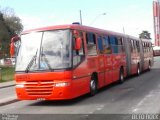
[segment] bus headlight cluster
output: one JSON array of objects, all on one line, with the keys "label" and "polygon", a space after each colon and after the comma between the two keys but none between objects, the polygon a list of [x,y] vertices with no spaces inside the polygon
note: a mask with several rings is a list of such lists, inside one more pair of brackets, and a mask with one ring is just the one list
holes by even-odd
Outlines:
[{"label": "bus headlight cluster", "polygon": [[67,82],[61,82],[59,83],[54,83],[54,86],[57,87],[65,87],[71,85]]},{"label": "bus headlight cluster", "polygon": [[16,88],[24,88],[24,84],[18,84],[17,83]]}]

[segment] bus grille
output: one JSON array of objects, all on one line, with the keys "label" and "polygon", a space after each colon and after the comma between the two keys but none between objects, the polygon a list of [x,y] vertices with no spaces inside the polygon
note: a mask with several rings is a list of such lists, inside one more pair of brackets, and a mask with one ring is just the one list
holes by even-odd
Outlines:
[{"label": "bus grille", "polygon": [[25,85],[26,90],[29,96],[30,95],[43,95],[41,96],[47,95],[51,95],[53,91],[53,85],[54,85],[53,81],[27,81]]}]

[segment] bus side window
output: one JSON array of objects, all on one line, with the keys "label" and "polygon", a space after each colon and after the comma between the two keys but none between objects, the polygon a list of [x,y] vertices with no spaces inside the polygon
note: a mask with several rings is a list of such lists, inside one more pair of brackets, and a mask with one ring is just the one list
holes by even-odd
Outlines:
[{"label": "bus side window", "polygon": [[149,52],[149,43],[147,43],[147,52]]},{"label": "bus side window", "polygon": [[98,52],[99,54],[103,54],[103,40],[101,36],[98,36]]},{"label": "bus side window", "polygon": [[118,53],[122,53],[123,51],[122,38],[120,37],[117,38],[118,42]]},{"label": "bus side window", "polygon": [[145,54],[145,43],[143,41],[143,51]]},{"label": "bus side window", "polygon": [[134,51],[137,53],[136,40],[133,40]]},{"label": "bus side window", "polygon": [[146,52],[148,52],[148,43],[146,43]]},{"label": "bus side window", "polygon": [[[84,44],[83,33],[81,32],[79,32],[79,36],[82,40],[81,47],[81,49],[77,51],[78,50],[73,49],[73,65],[74,67],[78,65],[82,60],[83,62],[84,56],[85,58],[84,53]],[[75,38],[73,35],[73,42],[75,42]],[[73,46],[73,48],[74,48],[74,47]]]},{"label": "bus side window", "polygon": [[139,41],[136,41],[136,43],[137,51],[140,52],[140,48]]},{"label": "bus side window", "polygon": [[150,52],[150,44],[148,42],[148,52]]},{"label": "bus side window", "polygon": [[110,38],[110,40],[112,48],[112,52],[114,53],[118,53],[118,42],[116,37],[112,36],[108,37]]},{"label": "bus side window", "polygon": [[149,47],[149,52],[153,51],[152,50],[152,44],[150,42]]},{"label": "bus side window", "polygon": [[131,51],[133,54],[134,50],[134,45],[133,40],[130,40]]},{"label": "bus side window", "polygon": [[87,45],[88,55],[97,55],[96,44],[96,37],[94,33],[86,33],[86,39]]},{"label": "bus side window", "polygon": [[80,49],[78,54],[83,57],[84,57],[84,44],[83,33],[82,32],[80,33],[82,41],[81,45],[81,49]]},{"label": "bus side window", "polygon": [[111,51],[110,40],[108,36],[105,36],[104,39],[104,53],[107,54],[111,54]]}]

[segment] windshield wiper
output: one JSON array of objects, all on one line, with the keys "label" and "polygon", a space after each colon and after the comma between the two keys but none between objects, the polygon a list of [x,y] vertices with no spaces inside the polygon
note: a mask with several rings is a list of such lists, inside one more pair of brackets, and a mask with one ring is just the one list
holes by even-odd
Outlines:
[{"label": "windshield wiper", "polygon": [[29,71],[32,66],[34,62],[35,60],[36,62],[36,60],[38,49],[37,50],[35,54],[30,61],[26,68],[25,72],[29,72]]}]

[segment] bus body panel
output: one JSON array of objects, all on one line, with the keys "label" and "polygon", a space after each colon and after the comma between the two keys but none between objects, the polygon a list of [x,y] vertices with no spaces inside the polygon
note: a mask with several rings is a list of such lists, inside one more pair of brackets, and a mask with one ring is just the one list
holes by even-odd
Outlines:
[{"label": "bus body panel", "polygon": [[[68,71],[63,71],[65,72],[51,72],[29,73],[17,74],[15,75],[16,83],[16,89],[17,95],[19,99],[27,99],[25,98],[32,99],[38,99],[42,98],[48,100],[53,99],[57,99],[72,98],[72,95],[71,97],[70,93],[72,90],[70,86],[72,86],[71,78],[72,72]],[[58,83],[67,83],[67,85],[63,87],[56,86],[57,84]],[[19,87],[22,86],[23,84],[23,87]]]},{"label": "bus body panel", "polygon": [[112,55],[108,54],[109,55],[104,55],[104,59],[105,71],[105,79],[104,77],[105,81],[105,85],[107,85],[113,82],[113,72],[112,74],[113,66],[113,62]]},{"label": "bus body panel", "polygon": [[91,58],[84,60],[82,63],[75,68],[74,68],[72,77],[73,89],[74,90],[76,94],[73,96],[79,96],[83,94],[88,93],[90,90],[89,86],[91,77],[91,71],[95,71],[96,70],[95,63],[96,65],[95,61],[96,62],[95,58]]}]

